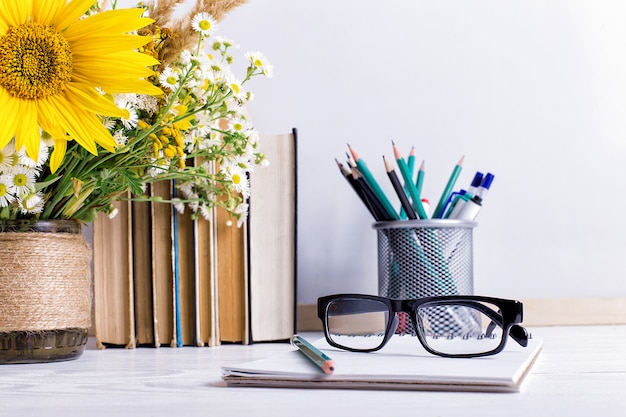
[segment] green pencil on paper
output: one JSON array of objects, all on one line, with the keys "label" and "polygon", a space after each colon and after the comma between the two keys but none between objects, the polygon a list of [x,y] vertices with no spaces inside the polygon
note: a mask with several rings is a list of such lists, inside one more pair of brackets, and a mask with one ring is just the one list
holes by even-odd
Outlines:
[{"label": "green pencil on paper", "polygon": [[443,209],[446,203],[452,192],[452,190],[461,171],[464,158],[463,155],[454,168],[452,173],[444,190],[434,212],[433,218],[441,218]]},{"label": "green pencil on paper", "polygon": [[291,344],[297,348],[302,354],[326,374],[332,374],[335,369],[335,364],[333,360],[302,337],[296,334],[291,339]]},{"label": "green pencil on paper", "polygon": [[390,220],[400,220],[400,217],[378,184],[365,163],[359,156],[357,152],[349,145],[348,146],[349,150],[361,174],[365,180],[370,186],[372,190],[384,208]]}]

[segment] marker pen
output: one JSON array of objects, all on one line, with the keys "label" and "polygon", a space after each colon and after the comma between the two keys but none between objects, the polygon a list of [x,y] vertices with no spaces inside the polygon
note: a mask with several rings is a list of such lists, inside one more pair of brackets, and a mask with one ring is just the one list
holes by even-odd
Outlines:
[{"label": "marker pen", "polygon": [[456,194],[453,200],[444,217],[445,218],[454,219],[456,215],[462,208],[465,202],[472,197],[467,191],[462,189]]},{"label": "marker pen", "polygon": [[480,186],[483,179],[483,173],[477,171],[474,176],[467,191],[461,190],[457,194],[452,202],[445,215],[444,218],[455,219],[460,212],[467,201],[475,195],[477,191]]},{"label": "marker pen", "polygon": [[494,178],[494,175],[490,173],[487,173],[482,179],[474,195],[480,197],[483,201],[486,196],[489,190]]},{"label": "marker pen", "polygon": [[[468,187],[467,193],[473,196],[475,195],[483,180],[483,175],[481,172],[477,171],[474,176],[471,183],[469,189]],[[492,174],[487,174],[490,175]]]},{"label": "marker pen", "polygon": [[482,200],[476,196],[466,201],[462,205],[462,207],[455,217],[455,219],[461,220],[472,221],[477,217],[479,211],[482,206]]},{"label": "marker pen", "polygon": [[463,207],[456,217],[457,219],[471,221],[475,220],[482,206],[483,200],[489,190],[494,178],[493,174],[487,173],[485,177],[482,180],[480,185],[477,190],[475,195],[463,205]]}]

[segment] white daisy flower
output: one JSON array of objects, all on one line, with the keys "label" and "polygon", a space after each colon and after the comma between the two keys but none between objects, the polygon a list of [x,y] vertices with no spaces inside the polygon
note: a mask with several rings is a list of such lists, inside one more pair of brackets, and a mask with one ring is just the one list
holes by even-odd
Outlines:
[{"label": "white daisy flower", "polygon": [[35,169],[27,166],[21,165],[17,165],[14,170],[10,173],[11,181],[18,195],[30,193],[34,188],[36,179],[36,173]]},{"label": "white daisy flower", "polygon": [[234,189],[239,193],[246,199],[249,197],[250,190],[249,183],[248,179],[244,170],[234,165],[230,165],[225,169],[223,171],[225,175],[226,179],[232,183]]},{"label": "white daisy flower", "polygon": [[16,161],[15,158],[15,152],[14,141],[10,141],[3,149],[0,149],[0,171],[4,172],[5,171],[11,169],[14,165]]},{"label": "white daisy flower", "polygon": [[193,190],[193,184],[190,182],[179,183],[178,188],[179,190],[186,199],[190,199],[197,198],[198,196]]},{"label": "white daisy flower", "polygon": [[234,131],[238,133],[244,133],[244,132],[248,126],[248,122],[244,118],[240,116],[236,116],[231,119],[228,120],[228,125],[229,129]]},{"label": "white daisy flower", "polygon": [[115,141],[118,146],[124,146],[128,142],[128,138],[124,133],[123,129],[118,129],[113,135],[113,137]]},{"label": "white daisy flower", "polygon": [[245,99],[247,94],[243,87],[242,83],[232,74],[228,74],[226,78],[226,82],[230,88],[233,93],[233,96],[241,100]]},{"label": "white daisy flower", "polygon": [[119,108],[127,110],[129,113],[129,118],[120,118],[123,125],[126,129],[132,129],[136,127],[139,119],[136,108],[131,103],[124,98],[116,97],[115,103]]},{"label": "white daisy flower", "polygon": [[49,154],[49,148],[42,142],[40,147],[38,156],[36,161],[32,160],[26,153],[26,148],[24,147],[15,153],[17,157],[19,164],[26,166],[30,168],[40,168],[48,160]]},{"label": "white daisy flower", "polygon": [[174,197],[171,200],[174,207],[176,211],[180,214],[184,214],[185,209],[185,205],[180,198]]},{"label": "white daisy flower", "polygon": [[205,220],[210,221],[212,220],[211,212],[209,208],[205,205],[201,205],[199,208],[200,213]]},{"label": "white daisy flower", "polygon": [[248,155],[240,155],[242,156],[238,156],[232,157],[230,163],[235,166],[247,172],[253,172],[254,168],[254,164],[251,161]]},{"label": "white daisy flower", "polygon": [[44,199],[43,194],[40,190],[39,192],[28,192],[23,194],[19,200],[19,205],[22,214],[37,214],[42,212],[44,207]]},{"label": "white daisy flower", "polygon": [[10,176],[6,175],[0,175],[0,207],[6,207],[14,202],[15,198],[14,193],[14,187],[11,180]]},{"label": "white daisy flower", "polygon": [[237,49],[239,48],[239,44],[237,44],[233,41],[230,39],[220,36],[216,36],[215,38],[214,36],[213,49],[215,50],[219,49],[222,45],[227,48],[232,48],[230,47]]},{"label": "white daisy flower", "polygon": [[206,12],[202,12],[195,15],[191,23],[192,28],[199,33],[204,36],[208,36],[217,29],[217,24],[210,14]]},{"label": "white daisy flower", "polygon": [[273,75],[273,67],[261,52],[255,51],[257,52],[247,52],[246,57],[252,65],[256,68],[260,69],[263,74],[270,79]]},{"label": "white daisy flower", "polygon": [[114,128],[116,123],[115,119],[110,118],[108,117],[104,117],[102,121],[103,126],[108,130],[112,130]]},{"label": "white daisy flower", "polygon": [[195,60],[195,56],[191,51],[187,49],[182,52],[180,56],[180,61],[182,65],[186,66],[190,65],[193,60]]},{"label": "white daisy flower", "polygon": [[249,205],[246,203],[242,203],[236,207],[234,211],[234,213],[239,215],[237,226],[239,228],[246,222],[248,215],[248,211]]},{"label": "white daisy flower", "polygon": [[168,67],[164,69],[159,78],[159,81],[162,86],[171,90],[176,90],[179,85],[179,73]]},{"label": "white daisy flower", "polygon": [[197,212],[199,206],[199,202],[196,200],[192,200],[194,201],[189,201],[187,204],[189,208],[190,208],[193,213]]}]

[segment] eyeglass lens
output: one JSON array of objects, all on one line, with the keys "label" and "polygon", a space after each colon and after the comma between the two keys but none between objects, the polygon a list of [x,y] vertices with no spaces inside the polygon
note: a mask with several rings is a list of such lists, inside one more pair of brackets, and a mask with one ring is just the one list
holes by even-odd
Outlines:
[{"label": "eyeglass lens", "polygon": [[351,349],[369,350],[377,348],[383,343],[390,314],[387,305],[377,300],[344,298],[330,302],[327,308],[327,328],[332,341],[339,345]]},{"label": "eyeglass lens", "polygon": [[503,320],[497,307],[489,303],[476,303],[470,304],[459,304],[451,303],[443,305],[421,305],[417,311],[417,326],[425,342],[433,351],[445,354],[458,355],[479,354],[492,351],[499,346],[502,338],[501,324]]},{"label": "eyeglass lens", "polygon": [[[502,338],[502,331],[501,327],[503,320],[497,306],[490,303],[474,302],[456,302],[424,304],[416,310],[416,326],[424,341],[431,350],[446,355],[469,355],[480,354],[492,351],[499,346]],[[353,298],[340,298],[329,303],[326,313],[326,323],[329,336],[334,343],[345,348],[356,350],[370,350],[380,347],[384,340],[387,327],[395,323],[390,323],[390,313],[386,304],[377,300]]]}]

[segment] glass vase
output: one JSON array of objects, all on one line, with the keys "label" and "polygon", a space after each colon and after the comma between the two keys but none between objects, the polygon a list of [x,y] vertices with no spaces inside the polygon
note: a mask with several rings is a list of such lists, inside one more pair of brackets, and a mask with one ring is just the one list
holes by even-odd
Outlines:
[{"label": "glass vase", "polygon": [[69,220],[7,220],[0,223],[0,364],[49,362],[75,359],[81,356],[86,346],[91,319],[91,249],[83,237],[81,223]]}]

